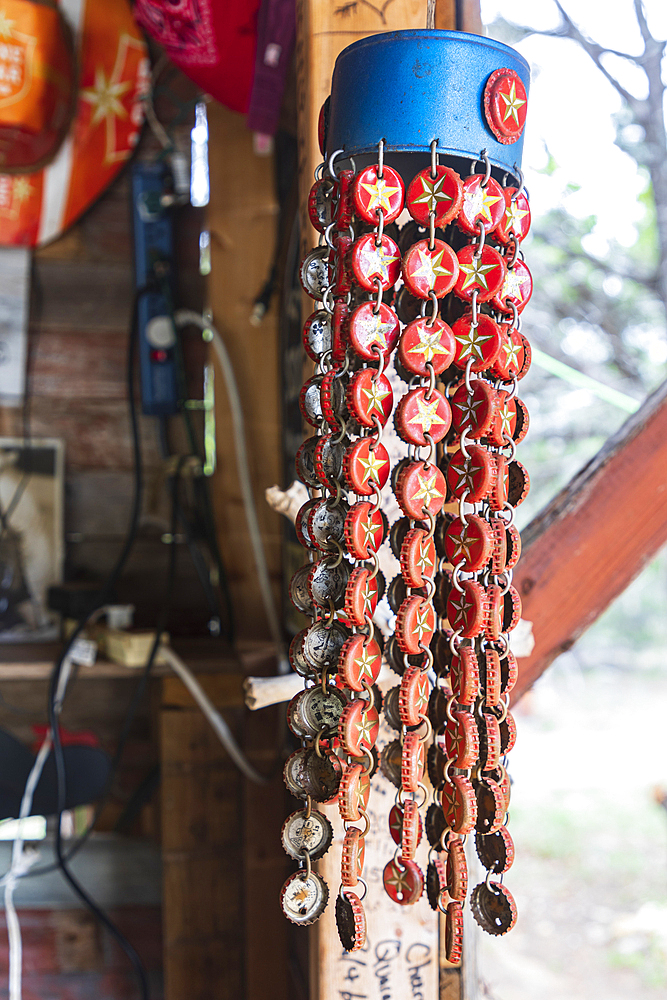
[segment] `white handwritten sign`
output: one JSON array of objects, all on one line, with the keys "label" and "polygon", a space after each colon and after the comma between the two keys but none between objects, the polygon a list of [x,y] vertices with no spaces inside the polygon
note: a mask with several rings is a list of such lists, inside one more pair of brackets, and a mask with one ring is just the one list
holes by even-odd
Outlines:
[{"label": "white handwritten sign", "polygon": [[[335,924],[335,895],[340,884],[340,860],[343,831],[336,806],[325,809],[334,826],[335,840],[327,855],[319,862],[318,869],[330,886],[331,900],[324,915],[314,927],[314,971],[318,979],[317,1000],[435,1000],[438,996],[439,971],[438,952],[438,918],[429,905],[425,895],[413,906],[401,906],[393,902],[384,890],[382,878],[384,868],[397,848],[389,832],[388,814],[396,799],[396,788],[378,771],[373,778],[368,811],[371,827],[366,842],[364,878],[368,884],[368,893],[363,902],[367,923],[367,941],[364,949],[354,953],[346,953],[340,944]],[[424,835],[415,859],[424,873],[427,867],[429,846]],[[383,722],[378,743],[378,750],[397,735]],[[359,885],[358,893],[363,894],[363,886]]]}]

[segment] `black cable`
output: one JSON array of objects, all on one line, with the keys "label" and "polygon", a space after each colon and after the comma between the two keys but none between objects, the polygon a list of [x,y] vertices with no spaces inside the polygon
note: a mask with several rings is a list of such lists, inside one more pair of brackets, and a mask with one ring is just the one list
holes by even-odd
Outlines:
[{"label": "black cable", "polygon": [[464,0],[455,0],[455,30],[459,31],[463,31]]}]

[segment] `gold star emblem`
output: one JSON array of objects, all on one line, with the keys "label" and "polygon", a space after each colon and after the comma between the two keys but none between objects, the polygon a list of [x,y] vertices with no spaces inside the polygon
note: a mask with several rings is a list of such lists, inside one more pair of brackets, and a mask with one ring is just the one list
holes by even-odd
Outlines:
[{"label": "gold star emblem", "polygon": [[467,599],[465,593],[460,593],[456,598],[450,600],[450,607],[455,613],[455,618],[464,617],[467,606]]},{"label": "gold star emblem", "polygon": [[383,400],[392,393],[390,388],[383,388],[379,380],[376,382],[371,381],[369,389],[363,388],[362,391],[366,396],[368,401],[367,408],[367,412],[369,417],[375,409],[381,414],[384,414]]},{"label": "gold star emblem", "polygon": [[377,178],[376,183],[372,184],[361,183],[361,187],[370,194],[370,198],[367,207],[369,211],[375,208],[381,208],[391,213],[391,197],[401,191],[397,186],[392,187],[388,185],[385,179],[381,178]]},{"label": "gold star emblem", "polygon": [[362,521],[360,526],[363,533],[363,546],[366,547],[376,548],[376,534],[378,530],[381,530],[381,525],[376,523],[369,517],[366,521]]},{"label": "gold star emblem", "polygon": [[500,92],[500,96],[505,102],[505,113],[503,117],[503,122],[512,117],[518,126],[519,124],[518,110],[526,104],[526,101],[519,98],[516,93],[516,81],[512,80],[508,94]]},{"label": "gold star emblem", "polygon": [[481,216],[488,221],[492,221],[490,211],[490,207],[501,200],[501,196],[490,195],[480,182],[477,186],[472,186],[466,190],[464,198],[464,211],[469,217],[474,218]]},{"label": "gold star emblem", "polygon": [[506,404],[499,409],[498,415],[500,420],[501,430],[502,434],[508,437],[512,437],[512,430],[511,423],[513,414],[512,414],[509,406]]},{"label": "gold star emblem", "polygon": [[421,397],[417,397],[417,401],[418,413],[408,421],[408,425],[417,425],[421,426],[423,433],[428,433],[434,424],[442,426],[446,425],[446,421],[441,418],[437,412],[439,401],[437,397],[430,403]]},{"label": "gold star emblem", "polygon": [[27,176],[18,176],[14,178],[12,189],[12,199],[13,203],[20,205],[25,201],[29,199],[34,189]]},{"label": "gold star emblem", "polygon": [[378,248],[374,244],[372,238],[362,249],[360,255],[362,273],[367,280],[377,275],[384,282],[389,283],[389,266],[399,259],[398,255],[387,250],[382,243]]},{"label": "gold star emblem", "polygon": [[433,565],[433,561],[429,557],[430,546],[427,541],[422,541],[420,545],[419,554],[417,561],[417,565],[423,574],[427,574],[429,569],[431,569]]},{"label": "gold star emblem", "polygon": [[371,312],[371,317],[363,330],[366,347],[370,347],[372,344],[377,343],[381,349],[386,351],[388,348],[387,336],[394,330],[395,324],[388,322],[382,322],[381,318],[381,314],[376,315]]},{"label": "gold star emblem", "polygon": [[518,232],[521,228],[520,222],[525,216],[529,215],[529,211],[520,209],[519,207],[518,200],[511,202],[506,211],[506,229]]},{"label": "gold star emblem", "polygon": [[372,582],[367,580],[364,589],[362,598],[363,600],[363,608],[364,614],[372,615],[375,609],[376,589]]},{"label": "gold star emblem", "polygon": [[469,287],[476,284],[488,292],[488,283],[487,276],[497,265],[496,263],[484,264],[482,257],[476,258],[474,256],[469,264],[459,263],[460,269],[466,276],[461,288],[461,292],[465,290]]},{"label": "gold star emblem", "polygon": [[456,338],[457,342],[464,348],[463,355],[469,354],[474,358],[478,360],[483,360],[484,356],[483,349],[483,344],[487,342],[491,337],[490,333],[485,335],[480,332],[480,328],[471,326],[466,334],[459,334]]},{"label": "gold star emblem", "polygon": [[374,666],[378,657],[374,654],[369,652],[362,646],[362,654],[354,660],[355,665],[358,666],[358,677],[360,681],[365,677],[368,677],[370,682],[374,684],[375,676]]},{"label": "gold star emblem", "polygon": [[444,248],[435,254],[419,249],[417,250],[420,260],[420,266],[412,274],[412,278],[424,278],[428,285],[429,289],[433,289],[438,277],[446,277],[451,276],[452,271],[447,269],[441,263],[445,250]]},{"label": "gold star emblem", "polygon": [[508,270],[505,280],[502,287],[501,296],[503,301],[508,298],[513,298],[521,302],[523,301],[523,285],[525,278],[517,273],[516,270]]},{"label": "gold star emblem", "polygon": [[102,68],[98,66],[95,72],[95,83],[93,88],[81,90],[81,97],[92,105],[93,111],[91,125],[94,126],[103,120],[111,117],[126,118],[127,112],[120,99],[130,88],[133,84],[129,80],[122,82],[112,82],[111,78],[107,79]]},{"label": "gold star emblem", "polygon": [[423,507],[428,507],[432,500],[443,498],[443,494],[436,488],[437,470],[433,474],[430,478],[418,474],[419,489],[414,495],[413,500],[424,499]]},{"label": "gold star emblem", "polygon": [[460,557],[464,558],[466,562],[470,562],[471,558],[472,541],[468,539],[467,532],[467,527],[464,526],[456,542],[454,549],[454,559],[457,563]]},{"label": "gold star emblem", "polygon": [[414,347],[410,349],[408,353],[420,354],[424,357],[424,362],[432,361],[436,355],[445,355],[449,353],[442,346],[440,340],[440,332],[435,327],[429,328],[425,326],[419,329],[419,343]]},{"label": "gold star emblem", "polygon": [[378,474],[383,469],[386,464],[386,460],[375,455],[375,453],[369,450],[367,459],[359,458],[358,460],[365,471],[364,481],[373,480],[379,482]]},{"label": "gold star emblem", "polygon": [[424,604],[417,610],[417,618],[415,626],[412,631],[412,635],[417,635],[420,644],[425,633],[431,632],[430,614],[431,608],[430,604]]},{"label": "gold star emblem", "polygon": [[427,678],[424,676],[420,681],[417,688],[417,692],[415,700],[415,706],[419,715],[425,714],[421,711],[425,708],[428,702],[428,691]]},{"label": "gold star emblem", "polygon": [[[365,742],[369,745],[373,745],[374,741],[373,736],[373,730],[377,724],[376,720],[372,718],[371,713],[367,711],[362,713],[362,717],[357,727],[358,738],[358,742]],[[361,803],[362,797],[361,782],[359,788],[359,800]]]},{"label": "gold star emblem", "polygon": [[6,11],[2,10],[0,13],[0,36],[6,39],[11,38],[13,34],[13,28],[15,24],[15,20],[10,20],[7,16]]},{"label": "gold star emblem", "polygon": [[357,805],[360,810],[363,810],[365,806],[366,795],[368,786],[368,779],[363,777],[362,777],[357,784],[356,795],[357,801]]},{"label": "gold star emblem", "polygon": [[402,897],[408,895],[410,888],[410,883],[407,876],[407,869],[405,872],[401,872],[396,866],[392,866],[392,874],[384,877],[386,884],[394,887],[396,894]]},{"label": "gold star emblem", "polygon": [[459,478],[456,485],[456,491],[460,490],[463,486],[471,492],[474,488],[474,474],[472,468],[472,461],[470,457],[464,459],[459,465],[451,464]]},{"label": "gold star emblem", "polygon": [[513,364],[519,367],[519,353],[522,347],[521,343],[516,343],[509,337],[507,341],[503,346],[506,356],[506,365]]},{"label": "gold star emblem", "polygon": [[434,180],[428,176],[420,175],[420,180],[423,189],[422,193],[412,200],[414,204],[425,204],[429,212],[437,210],[437,205],[441,202],[452,202],[454,198],[442,190],[448,175],[444,174]]},{"label": "gold star emblem", "polygon": [[482,399],[473,397],[467,397],[463,400],[454,404],[460,415],[460,423],[472,423],[476,422],[477,415],[477,411],[483,403]]}]

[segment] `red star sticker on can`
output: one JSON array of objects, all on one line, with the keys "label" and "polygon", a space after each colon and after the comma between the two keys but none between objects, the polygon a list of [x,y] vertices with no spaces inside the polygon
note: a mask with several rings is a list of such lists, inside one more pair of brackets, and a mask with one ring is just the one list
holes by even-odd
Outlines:
[{"label": "red star sticker on can", "polygon": [[511,144],[518,140],[524,129],[527,110],[527,92],[522,80],[514,70],[507,68],[500,68],[490,75],[484,90],[484,108],[487,124],[500,143]]}]

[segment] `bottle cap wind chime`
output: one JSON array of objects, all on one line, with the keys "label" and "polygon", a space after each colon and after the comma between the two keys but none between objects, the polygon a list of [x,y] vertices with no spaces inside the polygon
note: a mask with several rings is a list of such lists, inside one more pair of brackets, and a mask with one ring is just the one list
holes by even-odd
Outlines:
[{"label": "bottle cap wind chime", "polygon": [[[303,744],[285,763],[284,778],[289,791],[304,803],[283,825],[283,846],[300,867],[286,882],[280,899],[285,915],[296,924],[309,925],[326,909],[330,889],[312,867],[332,844],[332,826],[319,804],[337,802],[345,831],[335,917],[343,947],[352,952],[365,944],[364,844],[370,825],[367,809],[373,774],[378,766],[398,790],[389,821],[396,851],[383,870],[384,891],[399,905],[412,905],[426,892],[431,907],[445,912],[446,956],[455,964],[462,960],[462,910],[467,893],[465,838],[470,833],[487,876],[469,895],[476,923],[493,935],[505,934],[516,922],[515,903],[502,878],[514,859],[507,825],[510,786],[505,764],[516,735],[508,704],[518,671],[507,637],[520,618],[521,602],[511,577],[521,549],[513,512],[529,491],[528,475],[514,454],[529,425],[517,388],[530,363],[530,348],[521,331],[521,314],[533,287],[520,245],[530,226],[530,210],[520,169],[529,80],[528,65],[513,49],[487,38],[455,32],[409,30],[368,37],[343,50],[335,66],[331,95],[319,115],[322,157],[308,201],[309,216],[321,240],[301,263],[302,285],[315,304],[302,332],[305,349],[317,368],[301,390],[301,413],[315,431],[299,448],[296,473],[312,495],[297,515],[296,529],[308,557],[290,583],[291,600],[313,622],[293,639],[289,658],[305,685],[288,707],[288,726]],[[386,540],[401,566],[386,591],[396,621],[391,635],[383,635],[373,617],[386,588],[377,552]],[[396,432],[406,446],[398,461],[383,444],[383,430],[392,415]],[[376,685],[383,659],[403,679],[382,698]],[[380,711],[397,734],[377,758]],[[432,847],[426,874],[413,859],[423,831]],[[402,515],[390,528],[382,504],[391,489]]]}]

